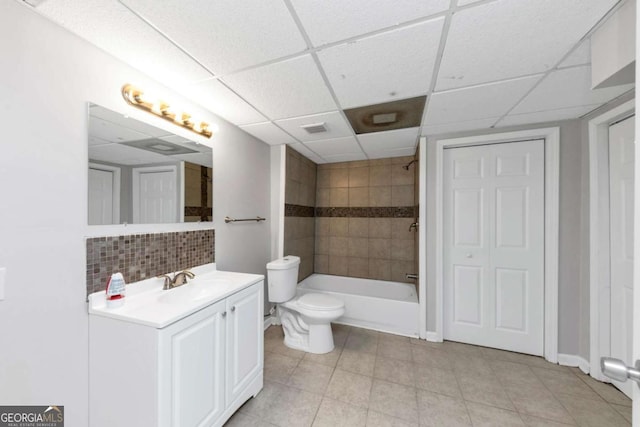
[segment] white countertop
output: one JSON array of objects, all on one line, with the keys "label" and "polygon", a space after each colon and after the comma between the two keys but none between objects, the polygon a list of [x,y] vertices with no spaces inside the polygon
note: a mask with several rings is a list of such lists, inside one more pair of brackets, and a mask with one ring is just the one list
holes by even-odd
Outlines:
[{"label": "white countertop", "polygon": [[189,270],[195,274],[195,279],[189,279],[187,284],[168,290],[163,290],[164,279],[160,278],[152,278],[126,285],[126,292],[124,305],[117,308],[107,308],[106,303],[106,295],[104,291],[97,292],[89,295],[89,301],[88,310],[90,315],[103,316],[161,329],[193,313],[219,301],[255,283],[264,280],[264,275],[230,272],[217,270],[215,264],[206,264]]}]

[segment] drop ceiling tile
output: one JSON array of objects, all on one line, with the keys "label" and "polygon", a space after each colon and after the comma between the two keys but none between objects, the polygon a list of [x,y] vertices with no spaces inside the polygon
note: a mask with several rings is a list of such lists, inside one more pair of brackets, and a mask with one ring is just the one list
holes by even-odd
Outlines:
[{"label": "drop ceiling tile", "polygon": [[612,99],[631,89],[634,85],[624,85],[608,88],[591,90],[591,66],[586,66],[558,70],[549,74],[511,113],[517,114],[550,110],[603,103]]},{"label": "drop ceiling tile", "polygon": [[418,136],[420,128],[416,126],[415,128],[411,128],[380,132],[370,133],[358,135],[358,139],[360,142],[364,151],[368,154],[374,151],[382,151],[403,149],[410,148],[415,151],[417,144]]},{"label": "drop ceiling tile", "polygon": [[[171,135],[173,136],[159,138],[160,140],[170,142],[170,143],[183,146],[190,150],[195,151],[202,153],[207,153],[210,157],[212,154],[212,150],[211,146],[204,144],[199,143],[177,135]],[[213,140],[215,140],[216,136],[214,132]]]},{"label": "drop ceiling tile", "polygon": [[353,42],[332,47],[318,52],[318,57],[342,107],[347,108],[409,98],[426,94],[429,88],[443,25],[444,17],[427,22],[361,39]]},{"label": "drop ceiling tile", "polygon": [[131,130],[146,135],[145,137],[164,137],[173,135],[168,131],[135,119],[129,118],[127,115],[116,112],[96,104],[90,104],[90,112],[91,120],[98,118],[114,127],[114,132],[117,126],[124,128],[124,130]]},{"label": "drop ceiling tile", "polygon": [[45,16],[133,67],[142,71],[158,81],[167,84],[173,82],[179,83],[202,80],[212,77],[210,73],[176,47],[152,28],[144,23],[119,2],[98,0],[48,0],[37,7],[37,10]]},{"label": "drop ceiling tile", "polygon": [[270,145],[275,145],[288,144],[298,142],[293,138],[271,122],[265,122],[250,125],[240,126],[241,129]]},{"label": "drop ceiling tile", "polygon": [[292,148],[304,156],[308,159],[316,163],[323,162],[323,159],[315,153],[313,152],[302,143],[293,143],[288,146]]},{"label": "drop ceiling tile", "polygon": [[88,137],[88,142],[90,146],[94,145],[96,146],[98,145],[111,144],[112,142],[100,138],[89,134]]},{"label": "drop ceiling tile", "polygon": [[349,136],[350,137],[345,137],[319,141],[304,142],[305,146],[320,156],[324,158],[328,156],[335,156],[349,154],[362,154],[362,151],[355,137]]},{"label": "drop ceiling tile", "polygon": [[292,4],[308,35],[314,46],[318,46],[400,24],[401,23],[432,15],[448,9],[450,0],[396,0],[392,2],[387,0],[332,0],[324,1],[292,0]]},{"label": "drop ceiling tile", "polygon": [[484,119],[465,121],[445,124],[428,126],[423,126],[421,130],[421,135],[426,136],[438,135],[442,134],[475,130],[490,128],[500,117],[493,117]]},{"label": "drop ceiling tile", "polygon": [[505,114],[540,80],[541,76],[529,77],[471,87],[433,94],[427,106],[427,111],[422,125],[429,126],[469,121],[501,116]]},{"label": "drop ceiling tile", "polygon": [[618,0],[523,0],[517,1],[499,0],[463,10],[453,16],[438,77],[437,90],[466,86],[543,72],[552,68],[598,21]]},{"label": "drop ceiling tile", "polygon": [[591,48],[590,41],[591,40],[587,39],[580,44],[567,58],[560,63],[559,68],[563,68],[573,66],[589,64],[591,63]]},{"label": "drop ceiling tile", "polygon": [[367,155],[369,159],[377,159],[398,157],[413,156],[416,150],[415,148],[400,148],[402,149],[382,150],[368,150]]},{"label": "drop ceiling tile", "polygon": [[191,0],[186,4],[180,1],[166,0],[121,0],[205,65],[216,74],[226,73],[305,50],[307,46],[284,1],[272,1],[254,0],[230,1]]},{"label": "drop ceiling tile", "polygon": [[478,2],[478,1],[482,1],[480,0],[458,0],[457,6],[463,6]]},{"label": "drop ceiling tile", "polygon": [[269,118],[274,120],[332,111],[337,109],[332,97],[314,61],[310,55],[304,55],[293,59],[272,64],[228,76],[223,79],[230,88],[243,97],[255,107]]},{"label": "drop ceiling tile", "polygon": [[263,122],[267,119],[241,98],[216,79],[210,79],[208,80],[185,86],[182,92],[184,96],[192,100],[212,112],[232,123],[236,125],[242,125]]},{"label": "drop ceiling tile", "polygon": [[92,160],[107,162],[124,165],[135,165],[160,162],[166,162],[168,157],[148,151],[135,148],[120,144],[107,144],[109,145],[89,146],[89,159]]},{"label": "drop ceiling tile", "polygon": [[92,117],[89,123],[89,134],[98,138],[115,143],[126,141],[133,141],[147,139],[151,138],[151,135],[145,134],[96,117]]},{"label": "drop ceiling tile", "polygon": [[595,104],[591,105],[567,108],[530,113],[509,115],[502,119],[495,127],[502,127],[516,125],[537,123],[557,121],[573,119],[580,117],[599,107],[602,104]]},{"label": "drop ceiling tile", "polygon": [[[335,111],[333,112],[280,120],[275,122],[289,133],[302,142],[336,138],[354,135],[351,127],[339,112]],[[300,126],[315,124],[319,124],[323,122],[328,131],[317,133],[309,133]]]}]

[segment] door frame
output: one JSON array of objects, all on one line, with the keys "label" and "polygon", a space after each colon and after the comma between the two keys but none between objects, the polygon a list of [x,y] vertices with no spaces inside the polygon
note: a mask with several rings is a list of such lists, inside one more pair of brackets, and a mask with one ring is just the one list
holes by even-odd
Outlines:
[{"label": "door frame", "polygon": [[589,231],[589,267],[590,305],[590,349],[589,372],[592,377],[600,381],[611,382],[602,373],[600,367],[600,357],[611,353],[610,332],[611,327],[610,316],[611,295],[610,264],[610,250],[609,241],[610,237],[609,198],[609,160],[608,155],[609,143],[608,130],[610,125],[634,113],[635,109],[635,100],[631,100],[590,120],[588,124],[589,142],[589,216],[590,220]]},{"label": "door frame", "polygon": [[435,250],[427,254],[428,264],[435,267],[435,276],[430,276],[435,282],[435,332],[427,334],[427,339],[433,341],[442,341],[444,321],[443,274],[443,249],[444,245],[443,232],[444,203],[443,190],[443,156],[445,148],[462,147],[495,143],[516,142],[525,140],[544,139],[545,152],[544,195],[545,202],[544,223],[545,230],[544,259],[544,358],[556,364],[558,349],[558,264],[559,242],[559,164],[560,131],[558,127],[545,128],[439,140],[435,141],[435,245]]}]

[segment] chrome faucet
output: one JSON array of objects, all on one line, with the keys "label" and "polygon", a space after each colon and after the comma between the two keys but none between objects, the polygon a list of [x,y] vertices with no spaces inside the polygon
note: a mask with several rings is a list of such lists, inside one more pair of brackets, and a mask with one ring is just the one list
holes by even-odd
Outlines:
[{"label": "chrome faucet", "polygon": [[196,275],[188,270],[184,270],[174,274],[174,277],[172,278],[167,274],[156,277],[160,278],[164,278],[163,290],[167,290],[172,289],[176,287],[181,286],[187,283],[187,277],[193,279]]}]

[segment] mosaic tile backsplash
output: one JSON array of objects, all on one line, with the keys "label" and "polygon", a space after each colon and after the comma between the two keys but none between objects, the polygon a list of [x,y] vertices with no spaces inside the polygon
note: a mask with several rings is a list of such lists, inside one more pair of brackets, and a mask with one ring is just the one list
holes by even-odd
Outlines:
[{"label": "mosaic tile backsplash", "polygon": [[94,292],[104,290],[108,279],[112,273],[121,272],[127,284],[166,273],[190,268],[200,265],[215,262],[215,229],[193,231],[115,236],[90,238],[86,239],[87,258],[86,283],[88,295]]}]

